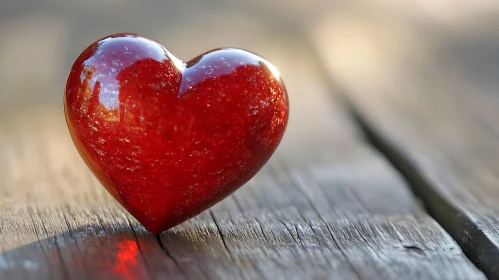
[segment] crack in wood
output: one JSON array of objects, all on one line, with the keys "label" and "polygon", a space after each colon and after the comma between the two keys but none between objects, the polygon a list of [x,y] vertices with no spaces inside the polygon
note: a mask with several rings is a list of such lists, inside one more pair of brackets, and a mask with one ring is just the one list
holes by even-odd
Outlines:
[{"label": "crack in wood", "polygon": [[47,260],[49,259],[46,251],[41,241],[42,239],[39,233],[35,222],[33,216],[33,211],[30,206],[29,208],[28,206],[28,213],[30,213],[30,216],[29,214],[32,223],[33,229],[37,237],[37,243],[44,255],[46,261]]},{"label": "crack in wood", "polygon": [[151,275],[150,268],[151,268],[149,263],[144,255],[144,253],[141,246],[136,233],[127,215],[125,213],[124,216],[128,224],[129,228],[133,234],[136,243],[141,256],[145,264],[149,269],[147,269],[147,273],[149,277],[149,279],[154,279]]},{"label": "crack in wood", "polygon": [[[69,278],[70,273],[69,269],[66,264],[63,257],[62,256],[61,249],[58,242],[57,241],[58,236],[56,234],[54,237],[53,235],[54,245],[55,245],[57,250],[57,254],[58,258],[61,263],[62,268],[64,275],[65,278]],[[47,237],[47,238],[52,239],[46,227],[44,222],[42,220],[42,227]],[[36,208],[36,212],[37,216],[41,219],[40,211],[38,207],[34,207],[35,210]]]},{"label": "crack in wood", "polygon": [[[330,235],[331,239],[342,256],[347,263],[354,274],[356,275],[357,279],[361,280],[362,278],[361,273],[359,272],[346,253],[341,247],[335,237],[329,226],[322,216],[309,196],[302,189],[299,183],[298,183],[291,179],[291,185],[305,196],[310,205],[315,212],[319,218],[324,224]],[[304,218],[302,214],[303,213],[299,213],[300,217],[308,224],[307,219]],[[328,249],[332,251],[332,249],[327,246]],[[298,231],[297,234],[299,234]]]},{"label": "crack in wood", "polygon": [[221,239],[224,248],[230,259],[234,259],[233,258],[232,254],[227,245],[225,238],[217,221],[215,217],[214,216],[213,211],[210,209],[206,210],[208,211],[217,229],[218,234]]},{"label": "crack in wood", "polygon": [[171,254],[167,248],[166,248],[161,240],[161,234],[155,234],[156,240],[157,240],[160,247],[165,253],[175,264],[179,269],[180,271],[181,269],[181,267],[180,267],[178,262],[175,257]]}]

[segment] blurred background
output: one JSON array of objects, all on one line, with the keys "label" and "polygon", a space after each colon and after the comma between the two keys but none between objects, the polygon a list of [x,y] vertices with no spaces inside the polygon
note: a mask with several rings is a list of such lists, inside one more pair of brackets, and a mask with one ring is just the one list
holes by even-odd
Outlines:
[{"label": "blurred background", "polygon": [[[289,126],[280,150],[292,160],[300,161],[299,153],[307,153],[306,144],[320,145],[315,136],[347,142],[352,138],[343,136],[348,129],[341,120],[346,114],[332,112],[342,106],[331,104],[330,95],[339,92],[335,87],[376,104],[376,94],[382,91],[417,106],[426,102],[425,95],[440,96],[448,102],[459,99],[468,103],[481,102],[480,110],[489,112],[488,116],[495,117],[499,98],[495,98],[499,87],[499,0],[419,0],[415,1],[377,0],[336,1],[328,0],[295,1],[291,0],[185,0],[179,1],[95,0],[79,1],[57,0],[5,0],[0,2],[0,170],[7,171],[0,181],[3,186],[13,185],[17,188],[3,188],[3,205],[26,198],[29,189],[31,199],[44,201],[57,199],[35,185],[49,185],[55,174],[73,163],[78,169],[83,166],[69,138],[64,119],[62,103],[66,77],[74,60],[87,46],[101,37],[120,32],[137,32],[153,38],[161,43],[180,59],[186,61],[210,49],[221,47],[239,47],[258,53],[273,63],[280,71],[289,91],[291,107]],[[61,187],[61,191],[71,196],[78,196],[78,190]]]},{"label": "blurred background", "polygon": [[499,16],[499,2],[494,0],[473,1],[427,0],[410,1],[382,0],[331,1],[327,0],[294,1],[282,0],[192,0],[174,1],[100,0],[78,1],[48,0],[10,0],[0,2],[0,117],[16,111],[49,105],[61,108],[65,79],[73,61],[86,46],[104,36],[119,32],[137,32],[156,39],[185,61],[211,48],[229,46],[250,49],[269,59],[280,69],[293,65],[294,56],[272,60],[284,50],[293,50],[293,45],[301,44],[310,51],[319,50],[323,62],[334,75],[337,82],[350,86],[368,85],[385,82],[409,71],[418,71],[418,75],[440,75],[455,82],[465,76],[467,90],[495,91],[499,86]]}]

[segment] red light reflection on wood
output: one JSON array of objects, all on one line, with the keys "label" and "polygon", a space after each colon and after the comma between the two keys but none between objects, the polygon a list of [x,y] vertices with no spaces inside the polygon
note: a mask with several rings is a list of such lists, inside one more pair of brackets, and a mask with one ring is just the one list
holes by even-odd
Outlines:
[{"label": "red light reflection on wood", "polygon": [[113,272],[124,279],[128,280],[132,280],[139,279],[138,274],[134,273],[134,269],[137,265],[137,258],[139,251],[137,243],[133,241],[129,240],[124,240],[118,244],[118,251],[116,254],[116,261],[112,268]]}]

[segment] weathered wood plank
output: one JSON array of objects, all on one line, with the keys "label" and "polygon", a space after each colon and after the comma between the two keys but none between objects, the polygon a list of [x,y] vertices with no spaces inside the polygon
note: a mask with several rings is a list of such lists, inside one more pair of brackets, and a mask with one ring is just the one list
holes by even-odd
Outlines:
[{"label": "weathered wood plank", "polygon": [[[291,119],[284,141],[267,166],[243,188],[219,204],[195,218],[158,236],[149,233],[116,204],[92,176],[77,154],[66,130],[61,106],[55,105],[31,107],[26,110],[2,115],[0,122],[0,271],[0,278],[15,279],[272,279],[484,279],[483,274],[468,261],[457,245],[438,224],[421,209],[402,179],[379,154],[367,145],[337,100],[332,100],[304,41],[291,30],[282,30],[254,14],[231,7],[205,13],[200,9],[189,10],[191,18],[202,18],[199,22],[171,25],[167,31],[159,30],[157,38],[165,42],[172,41],[171,50],[184,59],[210,48],[228,45],[247,48],[264,55],[279,67],[288,86],[291,102]],[[100,37],[93,28],[106,20],[107,14],[92,14],[82,8],[83,13],[94,15],[89,19],[81,15],[68,23],[79,39],[71,37],[67,40],[73,44],[85,36],[92,39]],[[159,21],[169,14],[175,19],[175,9],[161,9],[160,17],[141,17],[134,8],[123,5],[121,18],[132,15],[141,28],[149,27],[153,38]],[[178,1],[195,5],[195,1]],[[231,13],[233,20],[224,16]],[[34,93],[29,98],[37,99]]]},{"label": "weathered wood plank", "polygon": [[[333,50],[322,44],[323,57],[327,59],[331,72],[344,86],[344,92],[355,108],[357,116],[374,143],[395,165],[405,175],[432,215],[458,242],[469,257],[492,279],[499,279],[499,179],[498,172],[499,146],[497,112],[499,102],[497,81],[498,69],[486,64],[483,58],[494,60],[499,48],[499,33],[492,29],[481,29],[479,25],[461,25],[456,29],[439,30],[435,32],[397,25],[398,34],[394,32],[389,41],[378,38],[369,38],[369,32],[393,31],[393,25],[378,26],[379,30],[367,22],[357,22],[357,29],[350,34],[361,35],[359,40],[364,40],[373,57],[365,56],[365,60],[354,61],[347,67],[335,62],[331,53],[344,57],[360,57],[346,45]],[[340,40],[339,33],[321,34]],[[378,60],[376,64],[369,64],[370,58]],[[497,20],[491,18],[492,26],[497,26]],[[422,41],[418,34],[427,34]],[[399,57],[394,59],[393,53],[397,53]],[[410,44],[419,40],[417,45]],[[363,83],[357,83],[362,78]]]}]

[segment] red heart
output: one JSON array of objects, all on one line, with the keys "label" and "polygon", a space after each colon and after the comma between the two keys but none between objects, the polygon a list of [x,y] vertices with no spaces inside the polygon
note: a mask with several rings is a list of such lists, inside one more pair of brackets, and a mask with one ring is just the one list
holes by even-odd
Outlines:
[{"label": "red heart", "polygon": [[286,90],[275,67],[257,55],[239,49],[220,49],[205,53],[184,64],[157,42],[136,34],[116,34],[93,43],[78,58],[72,68],[67,81],[64,103],[67,122],[73,140],[80,154],[93,173],[112,195],[151,232],[157,233],[172,227],[196,215],[228,196],[255,175],[270,157],[282,138],[288,120],[288,102]]}]

